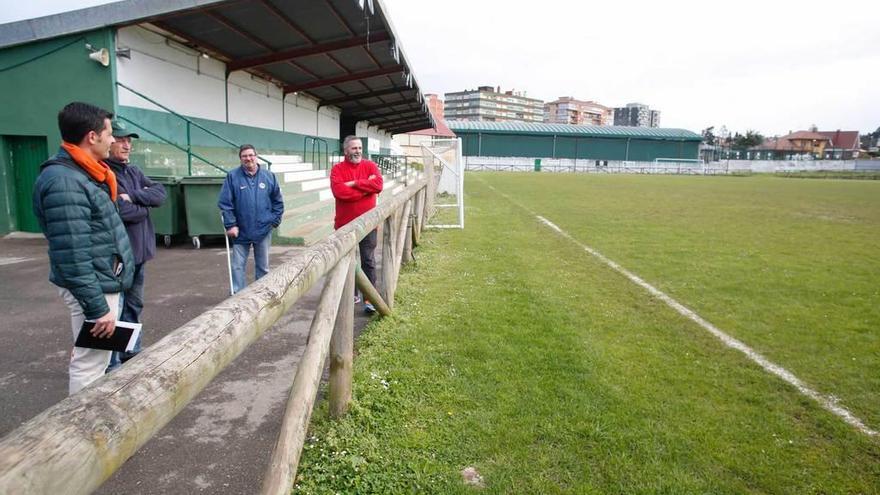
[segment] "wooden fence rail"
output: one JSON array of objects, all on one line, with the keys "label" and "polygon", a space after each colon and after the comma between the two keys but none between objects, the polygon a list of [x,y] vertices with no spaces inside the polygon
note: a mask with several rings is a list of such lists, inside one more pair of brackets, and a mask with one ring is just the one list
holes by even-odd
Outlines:
[{"label": "wooden fence rail", "polygon": [[[330,411],[335,417],[344,414],[351,399],[353,340],[353,292],[356,281],[372,297],[382,295],[380,312],[390,313],[398,275],[407,245],[417,245],[421,229],[430,210],[436,179],[431,169],[397,194],[320,242],[271,271],[268,275],[167,335],[119,370],[41,413],[0,440],[0,494],[87,494],[96,489],[189,403],[213,378],[271,326],[322,277],[328,274],[303,358],[297,368],[278,442],[263,482],[263,494],[290,493],[324,362],[330,356]],[[359,239],[383,224],[381,293],[362,276],[355,277],[355,258]]]}]

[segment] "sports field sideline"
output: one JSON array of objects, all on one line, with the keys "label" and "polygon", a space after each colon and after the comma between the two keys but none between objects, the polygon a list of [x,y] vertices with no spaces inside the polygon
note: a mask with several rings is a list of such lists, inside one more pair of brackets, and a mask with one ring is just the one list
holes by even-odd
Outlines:
[{"label": "sports field sideline", "polygon": [[[466,178],[467,230],[428,234],[417,266],[402,277],[399,316],[369,328],[358,348],[355,413],[340,424],[315,420],[313,448],[305,452],[300,488],[320,494],[333,474],[358,485],[331,485],[332,489],[364,492],[366,486],[397,491],[420,487],[430,493],[465,493],[458,471],[474,465],[490,493],[877,493],[880,489],[880,268],[880,183],[873,181],[795,180],[771,177],[603,176],[473,173]],[[353,455],[364,462],[355,475],[341,476]],[[319,490],[308,481],[315,477],[326,480]]]}]

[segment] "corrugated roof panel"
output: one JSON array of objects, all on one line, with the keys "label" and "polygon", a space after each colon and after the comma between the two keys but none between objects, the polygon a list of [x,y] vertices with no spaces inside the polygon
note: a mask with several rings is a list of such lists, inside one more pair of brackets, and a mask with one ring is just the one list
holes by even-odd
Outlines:
[{"label": "corrugated roof panel", "polygon": [[613,126],[594,126],[563,124],[552,124],[517,122],[455,121],[451,120],[446,123],[453,132],[472,132],[506,134],[561,135],[570,135],[594,137],[638,138],[647,139],[673,139],[691,141],[702,141],[701,135],[684,129]]}]

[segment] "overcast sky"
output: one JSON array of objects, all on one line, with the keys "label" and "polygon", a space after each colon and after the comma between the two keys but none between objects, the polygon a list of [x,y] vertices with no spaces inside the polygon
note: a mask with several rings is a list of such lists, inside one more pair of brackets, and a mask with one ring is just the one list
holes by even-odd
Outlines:
[{"label": "overcast sky", "polygon": [[[548,0],[521,2],[490,0],[383,0],[422,90],[441,94],[486,85],[526,92],[530,96],[549,101],[563,95],[613,106],[639,101],[661,111],[661,125],[698,131],[712,125],[742,132],[752,128],[769,136],[816,125],[822,130],[846,130],[873,131],[880,126],[880,1],[739,0],[724,3],[686,0],[646,1],[614,0],[609,2]],[[69,10],[70,2],[56,0],[29,0],[3,6],[0,23]],[[99,0],[79,0],[77,8],[106,2]]]}]

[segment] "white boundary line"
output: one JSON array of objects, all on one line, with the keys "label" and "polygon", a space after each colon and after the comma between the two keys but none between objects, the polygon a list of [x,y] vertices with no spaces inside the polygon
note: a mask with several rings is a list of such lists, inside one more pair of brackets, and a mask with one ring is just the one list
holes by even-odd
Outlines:
[{"label": "white boundary line", "polygon": [[766,371],[780,378],[794,387],[804,395],[818,402],[823,408],[839,417],[852,427],[869,436],[878,436],[878,431],[869,428],[866,424],[845,408],[837,404],[837,399],[833,397],[824,395],[814,390],[786,369],[772,362],[742,342],[727,334],[710,323],[691,310],[594,249],[580,242],[547,219],[518,204],[505,194],[486,184],[493,190],[530,213],[547,226],[563,237],[571,241],[608,266],[626,277],[675,310],[682,315],[690,319],[715,336],[727,346],[739,351]]}]

